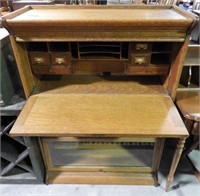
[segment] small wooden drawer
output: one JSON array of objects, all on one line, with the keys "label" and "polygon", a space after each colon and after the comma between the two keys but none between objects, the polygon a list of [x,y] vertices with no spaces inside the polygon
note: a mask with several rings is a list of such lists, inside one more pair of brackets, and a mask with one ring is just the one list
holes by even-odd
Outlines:
[{"label": "small wooden drawer", "polygon": [[140,51],[138,52],[145,51],[150,51],[151,49],[151,43],[139,42],[141,43],[134,43],[132,46],[132,51]]},{"label": "small wooden drawer", "polygon": [[71,69],[69,67],[63,66],[50,66],[46,67],[40,66],[41,67],[37,66],[32,66],[32,70],[34,74],[41,75],[64,75],[69,74],[71,73]]},{"label": "small wooden drawer", "polygon": [[149,65],[150,61],[150,54],[132,54],[131,56],[131,60],[130,64],[133,65]]},{"label": "small wooden drawer", "polygon": [[169,67],[167,66],[160,67],[156,66],[129,66],[127,72],[128,70],[127,75],[164,75],[168,74]]},{"label": "small wooden drawer", "polygon": [[50,65],[49,54],[46,52],[29,52],[29,54],[30,64],[36,66],[48,66]]},{"label": "small wooden drawer", "polygon": [[67,53],[51,53],[51,64],[54,65],[62,65],[69,66],[71,65],[71,61],[70,54],[69,52]]},{"label": "small wooden drawer", "polygon": [[34,74],[41,75],[49,74],[50,70],[50,66],[32,66],[32,70]]},{"label": "small wooden drawer", "polygon": [[71,73],[71,68],[69,67],[64,66],[60,65],[61,66],[51,66],[50,71],[49,69],[49,74],[62,75],[66,75]]}]

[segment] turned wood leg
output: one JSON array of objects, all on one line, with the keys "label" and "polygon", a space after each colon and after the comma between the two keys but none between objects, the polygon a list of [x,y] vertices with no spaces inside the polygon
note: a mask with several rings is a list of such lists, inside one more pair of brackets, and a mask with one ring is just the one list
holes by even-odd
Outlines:
[{"label": "turned wood leg", "polygon": [[154,184],[155,186],[159,186],[158,179],[158,170],[160,163],[163,150],[165,142],[165,139],[157,138],[156,141],[154,148],[153,156],[152,161],[152,171],[154,179]]},{"label": "turned wood leg", "polygon": [[185,140],[187,138],[182,138],[180,139],[179,140],[179,141],[177,145],[177,147],[175,151],[174,155],[170,169],[167,179],[166,188],[166,192],[168,191],[171,183],[173,179],[175,171],[179,162],[184,146]]}]

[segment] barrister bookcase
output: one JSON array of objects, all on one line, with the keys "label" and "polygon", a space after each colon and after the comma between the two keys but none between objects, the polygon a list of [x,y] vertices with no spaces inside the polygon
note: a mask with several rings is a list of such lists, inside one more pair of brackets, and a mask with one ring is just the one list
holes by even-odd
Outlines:
[{"label": "barrister bookcase", "polygon": [[185,140],[188,134],[173,102],[180,77],[189,39],[189,34],[195,22],[194,16],[174,6],[152,6],[140,5],[94,6],[27,6],[2,18],[2,24],[10,33],[10,37],[17,62],[25,93],[27,98],[27,102],[10,133],[15,136],[33,137],[38,139],[45,164],[46,176],[46,183],[80,183],[103,184],[158,184],[157,174],[166,138],[177,138],[178,142],[167,180],[166,190],[168,190],[181,155]]}]

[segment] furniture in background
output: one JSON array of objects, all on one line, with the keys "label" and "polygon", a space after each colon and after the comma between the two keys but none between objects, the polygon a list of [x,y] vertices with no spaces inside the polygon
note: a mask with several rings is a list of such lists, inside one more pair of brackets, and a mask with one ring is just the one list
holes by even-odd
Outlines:
[{"label": "furniture in background", "polygon": [[147,4],[150,5],[148,4],[153,5],[176,5],[177,1],[178,0],[147,0]]},{"label": "furniture in background", "polygon": [[[188,133],[173,102],[175,98],[184,59],[190,38],[189,33],[195,22],[195,16],[174,6],[136,6],[132,5],[114,6],[32,6],[21,9],[2,18],[3,26],[8,29],[26,97],[28,100],[12,129],[10,134],[14,136],[36,137],[39,142],[46,168],[46,183],[87,183],[130,184],[158,184],[157,174],[166,138],[179,139],[167,181],[166,190],[168,190],[181,155]],[[143,156],[147,150],[148,158]],[[151,18],[144,16],[151,15]]]},{"label": "furniture in background", "polygon": [[[200,47],[199,42],[192,37],[190,41],[187,53],[183,65],[184,65],[180,81],[180,84],[177,92],[176,103],[177,106],[183,119],[188,131],[190,135],[188,139],[186,141],[186,147],[183,153],[183,157],[185,157],[186,156],[194,169],[194,173],[196,177],[200,180],[200,176],[199,172],[191,161],[187,155],[199,145],[199,137],[200,129],[199,125],[200,117],[200,63],[199,59],[200,55]],[[196,33],[199,35],[199,29],[194,28],[196,29],[193,30],[198,30]],[[198,23],[199,25],[199,20]]]},{"label": "furniture in background", "polygon": [[190,135],[189,139],[188,137],[188,142],[186,146],[186,148],[183,152],[183,157],[187,156],[188,159],[191,164],[193,169],[194,169],[194,173],[198,180],[200,181],[200,173],[196,168],[190,159],[189,160],[188,154],[193,150],[197,148],[199,144],[200,126],[200,106],[199,108],[200,100],[200,91],[182,91],[178,93],[178,94],[176,103],[179,110],[182,115],[186,126]]},{"label": "furniture in background", "polygon": [[200,0],[194,0],[192,10],[200,10]]},{"label": "furniture in background", "polygon": [[24,6],[31,5],[54,5],[55,3],[55,1],[53,0],[12,0],[10,3],[10,4],[12,11],[14,11],[24,7]]},{"label": "furniture in background", "polygon": [[199,0],[195,0],[192,8],[192,13],[193,13],[195,14],[197,18],[197,22],[196,25],[191,34],[191,40],[192,40],[198,44],[200,44],[200,27],[199,23],[200,23],[199,19],[200,13],[200,2]]},{"label": "furniture in background", "polygon": [[37,140],[33,138],[16,137],[12,137],[9,133],[16,119],[24,105],[25,101],[23,90],[14,56],[10,42],[9,35],[5,29],[1,28],[0,31],[1,53],[1,85],[0,107],[1,119],[1,129],[0,133],[1,145],[1,159],[0,182],[3,183],[43,183],[44,179],[44,168],[42,171],[43,163],[40,155],[40,151],[38,151]]}]

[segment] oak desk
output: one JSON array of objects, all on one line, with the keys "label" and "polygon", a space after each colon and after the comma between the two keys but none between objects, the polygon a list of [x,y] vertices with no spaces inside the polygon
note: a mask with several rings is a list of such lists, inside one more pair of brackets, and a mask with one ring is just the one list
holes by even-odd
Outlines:
[{"label": "oak desk", "polygon": [[[96,183],[119,184],[154,184],[158,186],[157,173],[164,145],[165,138],[178,138],[179,140],[167,182],[166,190],[168,190],[183,149],[185,138],[189,135],[173,103],[182,70],[182,66],[187,49],[190,31],[195,22],[194,16],[174,6],[155,6],[121,5],[117,6],[38,6],[26,7],[2,18],[2,25],[8,29],[26,96],[28,101],[10,133],[17,136],[37,137],[40,142],[41,149],[46,168],[46,182],[67,183]],[[150,161],[143,155],[150,157]]]}]

